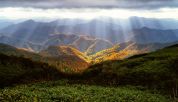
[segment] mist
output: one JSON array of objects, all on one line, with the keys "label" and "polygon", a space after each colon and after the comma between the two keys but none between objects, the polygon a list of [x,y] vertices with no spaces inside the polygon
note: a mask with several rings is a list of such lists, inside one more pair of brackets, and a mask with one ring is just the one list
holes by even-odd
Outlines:
[{"label": "mist", "polygon": [[46,20],[63,19],[67,18],[68,19],[78,19],[91,20],[96,18],[107,17],[113,18],[116,19],[126,19],[133,16],[148,18],[154,18],[161,19],[165,18],[178,19],[178,13],[174,13],[177,12],[178,12],[178,9],[176,8],[163,8],[156,10],[134,10],[115,8],[110,9],[98,8],[73,8],[49,9],[32,8],[14,7],[8,7],[4,8],[0,8],[0,18],[7,19],[19,20],[20,19],[29,19]]}]

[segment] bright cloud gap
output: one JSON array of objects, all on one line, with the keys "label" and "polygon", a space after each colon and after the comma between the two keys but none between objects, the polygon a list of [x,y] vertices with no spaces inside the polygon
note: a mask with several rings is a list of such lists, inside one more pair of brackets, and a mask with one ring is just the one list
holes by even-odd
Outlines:
[{"label": "bright cloud gap", "polygon": [[46,9],[28,8],[23,8],[17,7],[15,8],[9,7],[5,8],[0,8],[0,18],[13,19],[50,19],[48,20],[53,19],[81,19],[88,20],[101,17],[109,17],[117,19],[126,19],[133,16],[149,18],[159,18],[159,19],[163,18],[167,18],[178,19],[178,13],[175,12],[178,12],[178,8],[170,9],[172,8],[165,8],[157,10],[136,10],[120,9],[116,8],[110,9],[92,8],[81,8],[83,9],[78,8],[74,8],[66,9],[68,8],[58,9]]}]

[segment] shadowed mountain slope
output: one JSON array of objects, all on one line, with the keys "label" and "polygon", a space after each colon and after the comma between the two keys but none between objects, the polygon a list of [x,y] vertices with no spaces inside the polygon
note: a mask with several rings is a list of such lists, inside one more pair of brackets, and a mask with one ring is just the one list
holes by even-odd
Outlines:
[{"label": "shadowed mountain slope", "polygon": [[[78,52],[72,48],[67,49],[66,47],[66,51],[69,50],[68,53],[68,54],[56,56],[48,56],[48,54],[46,55],[40,55],[36,53],[30,52],[26,50],[22,49],[20,49],[4,44],[0,44],[0,53],[7,55],[12,55],[14,56],[28,58],[32,60],[33,61],[37,61],[45,63],[47,63],[52,66],[54,66],[60,71],[67,72],[71,73],[69,72],[77,72],[81,71],[81,70],[86,68],[88,66],[88,62],[86,61],[87,57],[85,57],[82,53]],[[59,49],[56,50],[60,52],[60,50],[61,50],[62,53],[63,51],[63,49]],[[52,52],[57,51],[53,49],[52,49]],[[80,63],[81,65],[81,66],[78,64],[76,63]],[[75,51],[75,55],[74,57],[74,53]],[[53,48],[52,46],[51,48]]]},{"label": "shadowed mountain slope", "polygon": [[38,82],[41,81],[56,80],[64,76],[63,73],[59,72],[56,68],[53,67],[48,65],[48,64],[40,62],[35,62],[31,60],[26,58],[13,56],[9,56],[2,54],[0,54],[0,87],[11,85],[15,83],[17,84],[18,82],[19,84],[26,83]]},{"label": "shadowed mountain slope", "polygon": [[132,35],[134,36],[130,39],[133,41],[141,44],[156,43],[168,43],[178,41],[178,31],[177,29],[173,30],[167,30],[153,29],[145,27],[144,27],[140,29],[135,29],[131,32],[131,36]]}]

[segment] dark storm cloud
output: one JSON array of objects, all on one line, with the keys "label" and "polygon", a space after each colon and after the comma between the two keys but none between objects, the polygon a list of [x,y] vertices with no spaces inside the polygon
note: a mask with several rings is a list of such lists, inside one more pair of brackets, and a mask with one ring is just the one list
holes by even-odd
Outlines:
[{"label": "dark storm cloud", "polygon": [[165,7],[170,7],[175,8],[173,7],[178,7],[178,0],[0,0],[0,7],[26,7],[43,8],[66,8],[83,7],[89,7],[106,8],[120,8],[137,9],[155,9]]}]

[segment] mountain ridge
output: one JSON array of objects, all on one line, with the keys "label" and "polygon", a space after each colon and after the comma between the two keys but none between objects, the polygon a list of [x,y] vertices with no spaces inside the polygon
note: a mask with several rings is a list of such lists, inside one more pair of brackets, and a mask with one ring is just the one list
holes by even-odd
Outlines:
[{"label": "mountain ridge", "polygon": [[[86,68],[89,64],[90,63],[83,59],[88,59],[84,57],[86,56],[81,57],[80,55],[71,56],[69,55],[64,55],[56,57],[52,56],[43,56],[37,53],[32,52],[24,50],[25,49],[19,49],[12,46],[11,46],[4,44],[0,44],[0,53],[3,54],[10,56],[14,56],[27,58],[32,60],[33,61],[39,61],[45,63],[46,63],[57,68],[57,70],[70,73],[73,72],[79,72]],[[80,64],[82,65],[79,65]]]}]

